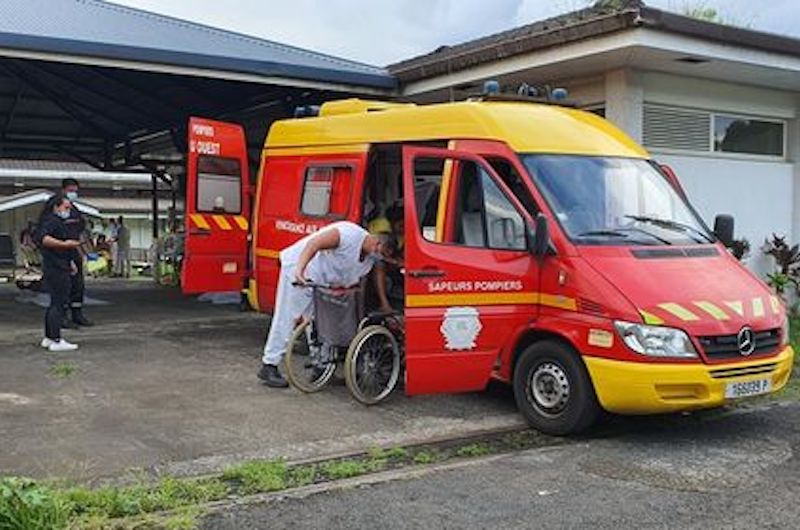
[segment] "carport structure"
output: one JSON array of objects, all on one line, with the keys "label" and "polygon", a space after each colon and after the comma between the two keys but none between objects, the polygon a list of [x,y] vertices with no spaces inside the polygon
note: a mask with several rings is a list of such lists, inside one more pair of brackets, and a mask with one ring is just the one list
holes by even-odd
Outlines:
[{"label": "carport structure", "polygon": [[0,5],[0,158],[79,161],[102,171],[141,171],[182,176],[188,117],[194,115],[244,124],[254,171],[266,129],[273,120],[291,115],[297,106],[317,104],[328,99],[355,95],[385,97],[393,93],[396,81],[382,69],[265,40],[97,0],[4,0]]}]

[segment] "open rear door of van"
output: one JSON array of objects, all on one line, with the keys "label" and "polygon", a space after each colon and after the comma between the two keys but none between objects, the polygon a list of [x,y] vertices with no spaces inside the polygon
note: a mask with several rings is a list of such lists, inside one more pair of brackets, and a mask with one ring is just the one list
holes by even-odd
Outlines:
[{"label": "open rear door of van", "polygon": [[189,122],[185,214],[185,248],[181,274],[182,291],[186,294],[209,292],[240,291],[244,285],[248,269],[248,239],[251,204],[247,146],[243,128],[239,125],[192,117]]}]

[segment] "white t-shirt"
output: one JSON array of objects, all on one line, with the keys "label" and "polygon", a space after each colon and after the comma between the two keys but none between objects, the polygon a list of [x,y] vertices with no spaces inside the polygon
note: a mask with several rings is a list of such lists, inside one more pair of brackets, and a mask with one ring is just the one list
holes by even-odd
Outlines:
[{"label": "white t-shirt", "polygon": [[[369,256],[361,260],[361,251],[364,240],[368,234],[365,229],[349,221],[342,221],[330,224],[321,230],[339,230],[339,244],[337,248],[319,251],[310,261],[305,272],[306,277],[317,283],[336,286],[351,286],[357,284],[363,276],[369,273],[375,261]],[[280,255],[281,267],[288,267],[297,265],[300,255],[308,242],[317,232],[301,239],[282,251]]]}]

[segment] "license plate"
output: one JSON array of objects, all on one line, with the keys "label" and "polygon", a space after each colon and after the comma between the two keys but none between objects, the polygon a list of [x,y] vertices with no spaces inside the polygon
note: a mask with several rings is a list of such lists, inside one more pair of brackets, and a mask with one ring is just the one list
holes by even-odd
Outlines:
[{"label": "license plate", "polygon": [[771,388],[771,379],[760,379],[749,381],[729,383],[726,386],[725,398],[732,399],[758,395],[770,392]]}]

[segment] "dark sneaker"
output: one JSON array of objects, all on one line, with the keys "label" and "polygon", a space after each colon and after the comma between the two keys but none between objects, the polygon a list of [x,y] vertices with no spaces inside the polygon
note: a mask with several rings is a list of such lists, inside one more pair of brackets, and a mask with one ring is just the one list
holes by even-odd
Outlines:
[{"label": "dark sneaker", "polygon": [[70,320],[66,318],[62,320],[61,327],[63,329],[77,329],[78,325],[74,323]]},{"label": "dark sneaker", "polygon": [[90,327],[94,325],[94,323],[86,318],[82,313],[72,315],[72,322],[77,325],[86,327]]},{"label": "dark sneaker", "polygon": [[265,364],[263,364],[258,374],[259,379],[263,381],[265,385],[274,388],[285,388],[289,386],[288,383],[279,372],[276,366]]}]

